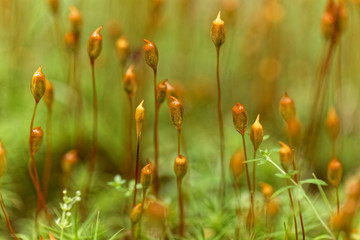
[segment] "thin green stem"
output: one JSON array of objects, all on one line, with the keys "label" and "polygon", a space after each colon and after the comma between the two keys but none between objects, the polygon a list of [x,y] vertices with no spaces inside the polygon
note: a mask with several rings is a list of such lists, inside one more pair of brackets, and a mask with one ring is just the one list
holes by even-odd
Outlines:
[{"label": "thin green stem", "polygon": [[[302,191],[303,195],[305,199],[306,200],[316,216],[326,231],[330,234],[332,238],[335,238],[334,234],[332,232],[328,227],[325,222],[324,222],[313,204],[309,198],[306,194],[301,186],[302,185],[297,184],[291,177],[289,180],[294,186],[299,187]],[[266,160],[275,167],[278,171],[284,175],[286,175],[286,172],[273,162],[269,156],[266,156]]]},{"label": "thin green stem", "polygon": [[139,149],[140,141],[140,137],[138,134],[137,139],[137,147],[136,160],[135,177],[134,193],[133,198],[133,208],[135,207],[136,201],[137,186],[138,180],[139,158]]}]

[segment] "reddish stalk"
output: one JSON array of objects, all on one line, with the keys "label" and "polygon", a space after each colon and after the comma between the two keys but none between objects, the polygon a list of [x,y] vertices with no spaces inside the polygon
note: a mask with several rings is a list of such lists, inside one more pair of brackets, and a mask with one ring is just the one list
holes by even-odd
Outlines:
[{"label": "reddish stalk", "polygon": [[178,176],[177,180],[178,198],[179,205],[180,217],[179,233],[182,238],[184,235],[184,212],[183,208],[182,191],[182,183],[180,178]]},{"label": "reddish stalk", "polygon": [[[289,188],[288,191],[291,207],[293,212],[294,224],[295,228],[295,232],[296,240],[298,240],[298,236],[297,223],[295,211],[294,205],[292,197],[291,191]],[[287,185],[290,186],[289,181],[288,179],[287,181]]]},{"label": "reddish stalk", "polygon": [[6,211],[5,205],[3,199],[3,197],[0,190],[0,205],[2,210],[5,217],[6,222],[9,229],[13,238],[16,240],[17,240],[17,238],[14,231],[12,226],[10,220]]},{"label": "reddish stalk", "polygon": [[217,59],[216,73],[217,77],[217,103],[218,119],[219,123],[220,141],[220,156],[221,172],[220,193],[221,205],[225,204],[224,203],[225,193],[225,176],[224,155],[224,147],[225,149],[224,140],[224,134],[223,123],[221,105],[221,89],[220,85],[219,66],[219,61],[220,47],[216,47]]},{"label": "reddish stalk", "polygon": [[178,155],[180,155],[180,151],[181,139],[181,129],[178,129]]},{"label": "reddish stalk", "polygon": [[158,145],[158,127],[159,109],[159,105],[157,102],[157,72],[156,67],[153,71],[154,73],[154,93],[155,109],[155,113],[154,132],[154,154],[155,162],[154,175],[154,179],[153,184],[154,182],[154,188],[155,194],[157,197],[159,188],[158,169],[158,158],[159,154]]},{"label": "reddish stalk", "polygon": [[97,154],[98,146],[98,107],[97,100],[96,85],[95,78],[94,65],[94,61],[92,60],[91,59],[92,77],[93,97],[93,143],[91,157],[89,164],[89,171],[88,169],[90,180],[89,178],[88,186],[88,188],[91,183],[92,177],[95,166]]},{"label": "reddish stalk", "polygon": [[243,147],[245,159],[245,164],[246,172],[247,182],[250,198],[250,205],[249,214],[251,222],[251,224],[252,225],[248,226],[249,231],[251,231],[253,227],[254,219],[254,203],[253,192],[251,187],[250,176],[248,168],[247,157],[246,149],[245,138],[243,134],[240,135],[242,135]]},{"label": "reddish stalk", "polygon": [[128,153],[127,166],[127,170],[130,174],[131,176],[132,168],[132,162],[133,158],[132,147],[132,123],[133,119],[132,108],[132,96],[130,95],[128,96],[129,102],[129,119],[128,140]]},{"label": "reddish stalk", "polygon": [[135,207],[136,201],[137,186],[138,182],[138,176],[139,160],[139,150],[140,140],[140,136],[138,136],[137,139],[137,146],[136,161],[135,178],[134,192],[133,201],[133,207]]},{"label": "reddish stalk", "polygon": [[46,199],[47,196],[49,183],[50,179],[52,162],[52,123],[51,119],[52,115],[52,112],[49,108],[47,115],[46,134],[46,159],[44,168],[43,185],[44,198]]},{"label": "reddish stalk", "polygon": [[30,176],[36,190],[38,199],[38,208],[36,214],[36,218],[35,220],[37,224],[38,215],[43,207],[45,212],[48,219],[49,220],[51,220],[51,216],[48,211],[44,197],[40,187],[39,179],[35,161],[34,156],[33,146],[32,137],[32,132],[34,120],[38,103],[36,101],[34,108],[33,114],[30,127],[29,144],[30,148],[30,152],[31,168],[29,162],[29,168],[28,168]]}]

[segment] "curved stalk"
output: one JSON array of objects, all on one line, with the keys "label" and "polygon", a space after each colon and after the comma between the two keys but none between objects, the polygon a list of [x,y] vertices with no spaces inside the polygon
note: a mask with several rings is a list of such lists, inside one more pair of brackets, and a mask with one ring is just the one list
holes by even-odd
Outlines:
[{"label": "curved stalk", "polygon": [[3,199],[2,193],[1,192],[1,188],[0,190],[0,205],[2,210],[8,227],[11,233],[12,237],[16,240],[17,240],[17,238],[14,231],[12,226],[10,220],[6,211],[5,205]]},{"label": "curved stalk", "polygon": [[51,123],[52,123],[51,119],[52,115],[52,112],[49,108],[47,115],[47,119],[46,130],[47,128],[46,137],[46,159],[44,168],[43,185],[44,198],[46,199],[47,195],[50,178],[51,173],[52,159],[52,127]]},{"label": "curved stalk", "polygon": [[242,138],[243,146],[245,161],[246,162],[245,164],[246,172],[247,182],[250,198],[250,205],[249,214],[251,222],[251,225],[246,227],[249,229],[248,230],[251,232],[253,228],[254,216],[254,203],[253,192],[251,186],[250,177],[247,160],[246,146],[245,139],[244,135],[242,133]]}]

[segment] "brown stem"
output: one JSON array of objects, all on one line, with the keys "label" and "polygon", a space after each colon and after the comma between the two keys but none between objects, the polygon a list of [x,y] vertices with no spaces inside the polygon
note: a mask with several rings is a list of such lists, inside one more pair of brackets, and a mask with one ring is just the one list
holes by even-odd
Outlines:
[{"label": "brown stem", "polygon": [[[299,199],[298,201],[299,215],[301,226],[303,239],[305,240],[305,232],[303,220],[302,215],[301,205]],[[290,128],[288,124],[289,140],[289,146],[292,152],[293,152],[292,144],[292,137],[290,133]],[[292,162],[293,170],[296,171],[296,166],[295,162],[294,153],[293,153],[293,157]],[[298,182],[298,176],[296,172],[294,175],[294,179],[297,184]]]},{"label": "brown stem", "polygon": [[38,208],[36,214],[36,225],[37,223],[37,219],[40,212],[42,208],[43,208],[46,214],[48,220],[51,220],[51,216],[48,211],[40,186],[38,174],[34,157],[33,145],[32,138],[32,132],[34,120],[38,103],[36,101],[34,108],[33,114],[30,127],[29,143],[30,151],[30,156],[32,169],[30,166],[29,169],[29,173],[32,180],[37,193],[38,201]]},{"label": "brown stem", "polygon": [[[256,174],[256,162],[254,161],[253,164],[253,168],[252,183],[252,189],[254,197],[254,202],[255,200],[255,188],[256,184],[255,186]],[[255,159],[256,157],[257,149],[254,149],[254,156],[253,158]]]},{"label": "brown stem", "polygon": [[337,215],[339,215],[340,207],[339,195],[338,190],[338,186],[336,186],[336,190],[337,204]]},{"label": "brown stem", "polygon": [[139,161],[139,149],[140,141],[140,137],[138,134],[137,139],[137,146],[136,161],[135,178],[134,192],[133,201],[133,207],[135,207],[136,201],[137,185],[138,181],[138,177]]},{"label": "brown stem", "polygon": [[159,167],[158,166],[158,158],[159,154],[158,145],[158,127],[159,109],[159,105],[157,102],[157,71],[158,70],[154,69],[154,93],[155,109],[155,113],[154,132],[154,152],[155,164],[154,179],[153,183],[154,187],[154,191],[156,196],[158,195],[159,186],[158,171]]},{"label": "brown stem", "polygon": [[0,190],[0,205],[2,210],[5,217],[6,222],[9,229],[13,238],[16,240],[17,240],[17,238],[14,231],[9,218],[7,213],[6,210],[5,206],[1,192]]},{"label": "brown stem", "polygon": [[[294,206],[291,192],[290,187],[288,190],[288,191],[290,202],[293,213],[294,223],[295,228],[295,232],[296,240],[298,240],[298,236],[297,223],[296,217],[295,210]],[[289,180],[287,180],[287,185],[289,186],[290,184],[289,185]]]},{"label": "brown stem", "polygon": [[144,206],[146,195],[146,190],[148,190],[144,188],[143,190],[143,194],[142,205],[143,209],[144,207]]},{"label": "brown stem", "polygon": [[178,156],[180,156],[180,152],[181,138],[181,129],[182,128],[178,129]]},{"label": "brown stem", "polygon": [[220,193],[221,204],[223,207],[225,195],[225,176],[224,155],[224,150],[225,146],[224,141],[224,134],[223,123],[221,105],[221,89],[220,85],[219,66],[219,61],[220,47],[216,47],[217,59],[216,73],[217,77],[217,102],[218,118],[219,122],[220,142],[220,156],[221,172]]},{"label": "brown stem", "polygon": [[[132,110],[132,96],[130,95],[128,96],[129,102],[129,120],[128,125],[129,123],[128,136],[128,152],[127,167],[127,171],[131,176],[132,168],[133,157],[132,148],[132,123],[133,119]],[[120,168],[122,167],[120,163]]]},{"label": "brown stem", "polygon": [[77,111],[75,115],[76,116],[74,120],[75,120],[76,135],[77,143],[76,141],[77,149],[80,151],[82,148],[82,121],[82,93],[81,89],[80,76],[78,79],[77,74],[77,68],[78,54],[76,49],[73,55],[73,76],[74,86],[78,96],[76,103]]},{"label": "brown stem", "polygon": [[46,199],[47,195],[50,178],[51,173],[52,159],[52,133],[51,121],[52,113],[51,109],[49,109],[47,115],[47,122],[46,129],[47,129],[46,136],[46,159],[44,168],[43,185],[44,198]]},{"label": "brown stem", "polygon": [[182,194],[182,190],[181,185],[182,183],[180,178],[177,178],[178,197],[179,206],[180,220],[179,230],[179,234],[182,238],[184,235],[184,214],[183,205]]},{"label": "brown stem", "polygon": [[[251,187],[250,176],[248,168],[248,163],[246,162],[245,164],[246,172],[247,182],[250,198],[250,207],[249,212],[251,223],[251,225],[246,227],[249,229],[250,233],[253,227],[254,217],[254,204],[253,193]],[[245,162],[246,160],[247,162],[247,158],[246,147],[245,138],[243,134],[242,135],[242,139],[244,152]]]},{"label": "brown stem", "polygon": [[92,177],[95,166],[97,154],[98,146],[98,107],[97,100],[96,85],[95,78],[94,65],[94,61],[91,61],[92,77],[93,97],[93,143],[91,156],[89,164],[88,174],[89,174],[88,188],[91,184]]}]

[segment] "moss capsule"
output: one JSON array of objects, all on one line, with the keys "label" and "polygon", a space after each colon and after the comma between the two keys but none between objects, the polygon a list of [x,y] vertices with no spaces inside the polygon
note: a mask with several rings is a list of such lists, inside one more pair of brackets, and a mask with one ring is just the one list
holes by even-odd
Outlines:
[{"label": "moss capsule", "polygon": [[174,171],[177,177],[177,178],[182,179],[185,175],[187,171],[188,167],[186,158],[184,156],[180,155],[178,155],[175,160],[174,165]]},{"label": "moss capsule", "polygon": [[259,119],[260,115],[258,113],[256,120],[251,127],[250,133],[250,137],[254,147],[255,151],[259,148],[260,144],[262,143],[264,134],[263,127],[260,122]]},{"label": "moss capsule", "polygon": [[43,129],[42,131],[41,127],[36,127],[34,128],[33,128],[31,133],[32,143],[32,149],[34,155],[39,149],[42,143],[43,137]]},{"label": "moss capsule", "polygon": [[144,100],[143,99],[136,109],[135,114],[136,127],[137,131],[137,136],[139,136],[141,135],[141,131],[142,125],[144,118],[145,114],[145,110],[143,106],[144,102]]},{"label": "moss capsule", "polygon": [[133,73],[134,65],[130,65],[130,66],[127,70],[124,76],[123,81],[123,86],[125,91],[128,95],[129,97],[133,96],[136,91],[137,87],[136,82],[136,76],[134,72]]},{"label": "moss capsule", "polygon": [[224,22],[220,17],[221,12],[219,10],[217,17],[212,23],[211,34],[211,38],[216,48],[220,48],[221,46],[225,41],[226,32],[225,29]]},{"label": "moss capsule", "polygon": [[330,183],[336,187],[338,187],[340,183],[342,176],[342,163],[335,157],[329,162],[327,172],[327,176],[329,183]]},{"label": "moss capsule", "polygon": [[240,134],[244,135],[248,124],[248,116],[247,112],[245,108],[242,104],[238,103],[236,103],[232,109],[233,123],[235,128]]},{"label": "moss capsule", "polygon": [[148,164],[142,168],[140,177],[140,181],[143,189],[147,189],[150,185],[151,186],[152,181],[153,169],[152,164],[150,163]]},{"label": "moss capsule", "polygon": [[290,98],[286,92],[285,92],[283,97],[281,98],[280,103],[280,107],[279,107],[281,115],[286,122],[287,122],[292,119],[296,116],[296,111],[294,101]]},{"label": "moss capsule", "polygon": [[142,216],[143,211],[143,207],[142,203],[140,203],[136,205],[132,210],[130,214],[130,219],[133,225],[134,224],[135,224],[139,222]]},{"label": "moss capsule", "polygon": [[145,43],[144,48],[143,46],[144,51],[145,61],[155,72],[157,69],[159,55],[158,57],[158,50],[155,44],[152,42],[146,39],[142,39]]},{"label": "moss capsule", "polygon": [[244,161],[243,152],[239,149],[235,151],[231,158],[230,163],[230,170],[235,180],[239,178],[242,174],[244,170]]},{"label": "moss capsule", "polygon": [[46,90],[44,96],[45,103],[47,106],[48,110],[51,110],[52,108],[53,103],[54,99],[54,93],[53,86],[46,78]]},{"label": "moss capsule", "polygon": [[46,81],[45,76],[42,71],[42,67],[41,65],[33,75],[31,83],[31,87],[32,95],[33,95],[36,102],[37,103],[40,101],[44,94],[46,89]]},{"label": "moss capsule", "polygon": [[286,171],[288,171],[292,164],[293,158],[292,150],[291,150],[289,146],[284,143],[280,141],[279,143],[281,147],[280,148],[280,160],[281,164]]},{"label": "moss capsule", "polygon": [[183,124],[184,118],[184,109],[182,104],[181,101],[174,97],[171,97],[172,101],[171,101],[169,106],[170,112],[170,118],[173,125],[179,130],[181,129]]},{"label": "moss capsule", "polygon": [[87,48],[88,52],[88,54],[92,63],[94,62],[96,58],[100,55],[102,48],[102,36],[100,33],[101,28],[102,30],[102,26],[101,26],[98,28],[90,35]]},{"label": "moss capsule", "polygon": [[158,104],[162,104],[164,101],[166,97],[167,89],[167,85],[166,83],[167,79],[166,79],[162,81],[157,85],[157,99],[156,99]]}]

